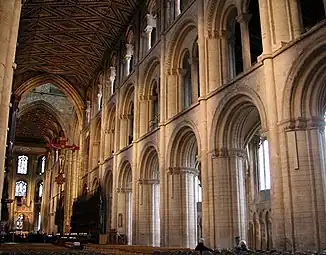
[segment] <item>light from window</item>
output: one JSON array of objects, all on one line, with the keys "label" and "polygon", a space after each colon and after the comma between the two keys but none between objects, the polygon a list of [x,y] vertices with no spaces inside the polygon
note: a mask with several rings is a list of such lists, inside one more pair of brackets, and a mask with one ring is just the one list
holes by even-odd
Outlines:
[{"label": "light from window", "polygon": [[15,191],[15,196],[18,197],[22,197],[26,196],[27,192],[27,183],[24,181],[18,181],[16,182]]},{"label": "light from window", "polygon": [[41,160],[41,173],[42,175],[45,171],[46,163],[46,156],[43,156]]},{"label": "light from window", "polygon": [[38,193],[38,197],[41,198],[42,198],[43,192],[43,183],[42,181],[39,185]]},{"label": "light from window", "polygon": [[258,150],[259,164],[259,191],[271,189],[270,188],[270,170],[269,153],[268,142],[267,140],[263,140],[260,145]]},{"label": "light from window", "polygon": [[20,174],[27,174],[28,162],[28,156],[22,155],[20,156],[18,156],[18,162],[17,173]]},{"label": "light from window", "polygon": [[38,216],[38,220],[37,227],[37,231],[40,231],[41,227],[41,215],[39,211]]}]

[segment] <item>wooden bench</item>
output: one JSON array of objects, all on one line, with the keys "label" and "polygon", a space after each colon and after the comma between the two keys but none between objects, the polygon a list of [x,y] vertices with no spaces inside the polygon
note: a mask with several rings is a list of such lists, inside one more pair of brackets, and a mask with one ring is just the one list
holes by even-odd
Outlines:
[{"label": "wooden bench", "polygon": [[151,255],[156,251],[166,252],[171,251],[191,251],[191,249],[187,248],[178,248],[172,247],[174,248],[166,247],[156,247],[148,246],[126,245],[99,245],[89,244],[85,246],[85,250],[91,252],[97,252],[110,255]]}]

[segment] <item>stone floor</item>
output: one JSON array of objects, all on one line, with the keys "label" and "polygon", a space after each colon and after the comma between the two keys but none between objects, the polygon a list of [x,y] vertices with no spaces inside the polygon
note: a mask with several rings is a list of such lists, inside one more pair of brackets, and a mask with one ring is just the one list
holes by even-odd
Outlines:
[{"label": "stone floor", "polygon": [[100,253],[89,252],[85,251],[69,249],[64,247],[52,245],[53,244],[43,244],[45,243],[38,244],[28,243],[24,244],[20,243],[3,243],[5,244],[0,244],[0,255],[9,254],[7,255],[12,255],[29,254],[33,255],[46,254],[52,255],[63,254],[85,255],[90,254],[95,254],[100,255]]}]

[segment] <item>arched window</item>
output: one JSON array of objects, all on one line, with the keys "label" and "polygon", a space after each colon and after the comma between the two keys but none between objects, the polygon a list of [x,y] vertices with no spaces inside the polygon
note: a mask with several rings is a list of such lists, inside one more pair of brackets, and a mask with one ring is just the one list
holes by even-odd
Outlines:
[{"label": "arched window", "polygon": [[196,41],[194,47],[193,61],[195,66],[196,73],[197,79],[196,78],[197,84],[197,95],[199,99],[200,95],[200,77],[199,60],[199,52],[198,41]]},{"label": "arched window", "polygon": [[39,199],[41,199],[43,194],[43,182],[40,182],[38,185],[38,195]]},{"label": "arched window", "polygon": [[248,26],[249,30],[250,50],[251,60],[251,64],[255,64],[257,62],[257,58],[261,55],[263,51],[262,46],[261,27],[260,20],[259,5],[258,0],[251,0],[249,4],[249,7],[248,11],[250,16],[249,17],[249,22]]},{"label": "arched window", "polygon": [[133,142],[133,138],[134,122],[134,104],[132,100],[130,106],[129,110],[128,119],[129,123],[128,127],[129,125],[129,130],[128,134],[129,132],[128,139],[128,144],[131,144]]},{"label": "arched window", "polygon": [[151,125],[151,130],[152,130],[158,127],[159,119],[159,87],[155,81],[154,87],[153,85],[151,96],[152,104],[152,108]]},{"label": "arched window", "polygon": [[182,109],[185,109],[189,107],[192,103],[192,85],[191,68],[191,64],[189,51],[187,51],[184,56],[182,62]]},{"label": "arched window", "polygon": [[28,168],[28,156],[24,155],[20,155],[19,157],[18,155],[17,173],[18,174],[27,174]]},{"label": "arched window", "polygon": [[325,1],[321,0],[316,0],[312,1],[306,0],[300,0],[300,4],[301,14],[302,24],[304,31],[308,30],[319,22],[325,19],[325,8],[326,8],[324,4]]},{"label": "arched window", "polygon": [[240,25],[236,20],[237,14],[237,10],[235,7],[230,13],[228,17],[227,25],[227,29],[228,57],[228,77],[230,80],[232,79],[237,75],[243,72],[243,60],[242,51],[241,34]]},{"label": "arched window", "polygon": [[40,174],[43,174],[45,172],[46,166],[46,156],[42,156],[41,159],[41,160]]},{"label": "arched window", "polygon": [[25,197],[27,194],[27,182],[25,181],[16,181],[15,190],[15,196],[18,197]]},{"label": "arched window", "polygon": [[269,154],[268,141],[263,139],[259,145],[258,152],[258,159],[259,163],[258,167],[259,181],[259,191],[265,190],[269,190],[271,186],[270,183],[270,173]]}]

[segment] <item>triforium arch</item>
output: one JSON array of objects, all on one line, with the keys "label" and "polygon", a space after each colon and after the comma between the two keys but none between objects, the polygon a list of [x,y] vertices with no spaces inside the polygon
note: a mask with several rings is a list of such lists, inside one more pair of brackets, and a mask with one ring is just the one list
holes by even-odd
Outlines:
[{"label": "triforium arch", "polygon": [[144,113],[140,117],[139,130],[140,135],[144,135],[145,133],[155,129],[158,125],[160,118],[159,114],[160,100],[160,64],[159,59],[155,56],[150,60],[145,69],[144,73],[145,75],[143,83],[144,85],[140,89],[140,111]]},{"label": "triforium arch", "polygon": [[177,27],[172,35],[171,40],[168,46],[168,53],[166,63],[167,74],[168,74],[166,81],[169,85],[168,94],[165,96],[168,103],[168,117],[171,117],[175,114],[187,108],[198,100],[198,83],[199,79],[196,79],[198,70],[198,66],[196,61],[197,57],[193,55],[193,46],[197,39],[197,27],[195,21],[187,19]]},{"label": "triforium arch", "polygon": [[120,120],[120,148],[122,148],[132,143],[134,138],[134,123],[135,95],[135,89],[133,84],[129,84],[125,89],[124,87],[124,96],[122,99],[121,105]]},{"label": "triforium arch", "polygon": [[[287,235],[292,236],[291,241],[295,248],[304,248],[304,244],[311,243],[316,250],[326,246],[326,234],[324,229],[326,216],[325,207],[325,193],[323,188],[325,185],[325,123],[326,99],[326,67],[325,62],[326,58],[325,49],[326,51],[325,36],[316,39],[313,47],[305,49],[305,53],[300,55],[293,65],[288,76],[283,93],[282,112],[282,119],[280,127],[280,154],[282,165],[282,173],[288,173],[284,176],[283,182],[287,184],[282,186],[284,194],[289,194],[284,199],[284,207],[285,211],[284,220],[291,224],[291,228],[285,229]],[[300,229],[311,229],[311,234],[302,236],[299,233]],[[305,220],[301,220],[303,212],[305,216]],[[299,181],[301,185],[296,185]],[[300,192],[300,197],[296,196]]]},{"label": "triforium arch", "polygon": [[[270,208],[270,179],[269,154],[266,129],[266,122],[265,109],[257,94],[246,87],[240,87],[236,94],[232,93],[225,96],[225,100],[217,110],[214,117],[211,137],[214,137],[212,147],[213,150],[212,177],[214,191],[213,198],[213,204],[215,216],[214,223],[214,233],[216,233],[214,242],[216,247],[229,247],[233,245],[235,235],[245,239],[250,235],[249,223],[252,216],[262,206],[269,210]],[[223,197],[229,197],[228,202],[223,203]],[[252,248],[254,244],[249,243]],[[261,248],[261,246],[253,248]]]},{"label": "triforium arch", "polygon": [[84,103],[81,97],[71,84],[64,79],[62,77],[50,74],[45,74],[47,75],[42,75],[36,76],[32,78],[17,86],[17,87],[14,92],[18,97],[21,97],[32,89],[37,87],[43,84],[50,83],[51,83],[58,87],[72,102],[76,110],[76,112],[78,117],[79,125],[82,125],[83,115]]},{"label": "triforium arch", "polygon": [[132,239],[132,198],[132,170],[130,162],[126,160],[123,160],[119,167],[118,179],[117,188],[118,186],[117,193],[118,191],[117,198],[117,229],[121,236],[125,240],[121,240],[125,243],[132,244],[133,240]]},{"label": "triforium arch", "polygon": [[282,120],[294,120],[300,118],[306,118],[310,119],[315,117],[323,119],[324,118],[326,91],[325,81],[326,77],[325,72],[326,67],[325,63],[326,57],[325,51],[326,47],[325,41],[326,37],[322,36],[316,40],[313,47],[306,48],[296,61],[293,64],[287,79],[283,95],[282,106]]},{"label": "triforium arch", "polygon": [[140,156],[141,160],[140,163],[140,174],[138,182],[138,198],[139,200],[137,204],[137,227],[136,232],[137,240],[137,244],[143,245],[160,246],[160,182],[159,163],[159,159],[157,150],[156,146],[152,143],[148,143],[144,148]]},{"label": "triforium arch", "polygon": [[115,151],[115,146],[116,140],[115,136],[116,114],[116,104],[114,103],[110,105],[109,104],[107,114],[105,130],[105,135],[104,154],[104,159],[106,159],[109,157],[113,156],[113,155]]},{"label": "triforium arch", "polygon": [[[168,188],[166,195],[168,214],[165,224],[169,234],[165,239],[166,244],[170,246],[189,247],[194,248],[200,237],[201,227],[198,221],[198,216],[201,212],[201,189],[199,177],[200,175],[199,169],[200,149],[199,134],[193,123],[186,122],[178,124],[182,127],[175,130],[171,137],[170,143],[168,147],[167,156],[168,167],[166,184]],[[180,238],[171,238],[171,236],[180,236]]]},{"label": "triforium arch", "polygon": [[197,36],[197,25],[195,20],[186,20],[180,24],[175,30],[174,34],[172,35],[172,39],[170,42],[168,46],[168,53],[166,63],[166,67],[168,70],[172,68],[176,68],[180,62],[181,55],[180,57],[180,51],[182,51],[182,45],[184,41],[184,39],[191,31],[195,30]]}]

